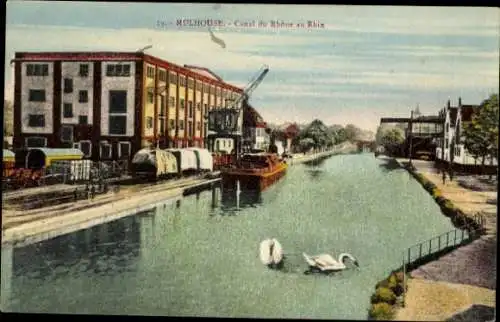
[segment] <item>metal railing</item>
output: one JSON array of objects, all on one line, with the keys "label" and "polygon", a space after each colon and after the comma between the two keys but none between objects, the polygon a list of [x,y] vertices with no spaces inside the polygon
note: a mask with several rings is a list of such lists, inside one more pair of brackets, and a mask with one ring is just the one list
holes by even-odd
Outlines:
[{"label": "metal railing", "polygon": [[411,267],[417,263],[446,250],[451,250],[461,245],[469,242],[480,236],[484,231],[485,219],[483,213],[477,213],[470,217],[462,215],[465,224],[460,227],[434,237],[409,247],[403,252],[402,259],[402,263],[404,282],[402,304],[405,305],[405,302],[407,282],[406,274]]}]

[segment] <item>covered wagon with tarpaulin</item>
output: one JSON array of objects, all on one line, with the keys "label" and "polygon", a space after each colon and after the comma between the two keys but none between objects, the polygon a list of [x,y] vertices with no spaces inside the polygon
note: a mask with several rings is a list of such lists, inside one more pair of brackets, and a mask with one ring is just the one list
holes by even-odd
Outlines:
[{"label": "covered wagon with tarpaulin", "polygon": [[170,152],[176,157],[178,166],[178,170],[179,174],[186,174],[193,173],[197,171],[197,158],[195,153],[193,150],[185,149],[166,149],[166,151]]},{"label": "covered wagon with tarpaulin", "polygon": [[45,148],[30,148],[26,149],[22,149],[16,152],[15,156],[16,168],[21,168],[40,169],[48,167],[55,161],[63,161],[82,160],[84,156],[83,151],[76,149],[67,149]]},{"label": "covered wagon with tarpaulin", "polygon": [[136,177],[159,178],[168,177],[172,175],[178,174],[178,163],[175,155],[165,150],[150,148],[145,148],[138,151],[134,156],[132,160],[132,171]]},{"label": "covered wagon with tarpaulin", "polygon": [[208,149],[198,148],[195,147],[191,148],[187,148],[187,150],[195,151],[193,152],[195,153],[197,160],[197,169],[204,172],[206,171],[210,172],[213,171],[213,167],[214,163],[212,154],[210,153]]}]

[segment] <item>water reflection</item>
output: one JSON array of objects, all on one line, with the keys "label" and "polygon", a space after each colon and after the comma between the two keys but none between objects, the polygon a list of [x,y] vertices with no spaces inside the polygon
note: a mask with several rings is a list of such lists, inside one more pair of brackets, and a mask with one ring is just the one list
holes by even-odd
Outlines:
[{"label": "water reflection", "polygon": [[235,214],[235,212],[246,208],[257,208],[263,202],[262,197],[262,193],[259,191],[238,191],[235,189],[227,189],[222,191],[221,200],[221,209],[223,214]]},{"label": "water reflection", "polygon": [[135,264],[139,255],[140,243],[145,239],[140,239],[141,231],[139,217],[128,217],[119,220],[34,244],[18,248],[7,246],[2,246],[2,309],[7,310],[25,305],[21,299],[26,295],[21,293],[39,286],[42,282],[49,283],[68,278],[80,278],[91,277],[96,275],[113,276],[136,270]]}]

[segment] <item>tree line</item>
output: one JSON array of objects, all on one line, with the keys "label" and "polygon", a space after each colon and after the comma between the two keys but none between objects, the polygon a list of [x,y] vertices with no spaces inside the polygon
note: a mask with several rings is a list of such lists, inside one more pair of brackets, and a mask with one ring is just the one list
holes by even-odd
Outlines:
[{"label": "tree line", "polygon": [[325,125],[321,120],[317,119],[301,128],[297,136],[293,139],[292,144],[298,152],[306,152],[314,149],[329,148],[333,146],[344,142],[357,140],[372,136],[374,135],[369,131],[365,131],[358,127],[352,124],[349,124],[345,126],[335,124],[330,126]]}]

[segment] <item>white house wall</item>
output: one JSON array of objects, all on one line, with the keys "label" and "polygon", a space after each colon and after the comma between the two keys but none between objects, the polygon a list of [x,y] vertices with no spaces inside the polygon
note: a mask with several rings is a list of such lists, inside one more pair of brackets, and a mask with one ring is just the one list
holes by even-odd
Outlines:
[{"label": "white house wall", "polygon": [[[135,77],[136,69],[135,62],[124,62],[119,63],[121,64],[130,64],[130,77],[110,77],[106,76],[107,64],[117,64],[117,62],[103,62],[101,74],[102,76],[101,105],[101,136],[109,136],[109,90],[127,90],[127,124],[126,135],[122,136],[131,137],[135,135],[135,92]],[[120,136],[115,134],[114,134],[111,136]]]},{"label": "white house wall", "polygon": [[[33,134],[51,134],[53,131],[53,96],[54,84],[53,80],[54,64],[49,62],[36,62],[36,64],[48,64],[48,76],[27,76],[27,65],[34,63],[32,62],[22,62],[22,78],[21,82],[22,86],[21,103],[21,113],[22,133]],[[29,114],[43,114],[45,117],[45,127],[29,127]],[[29,102],[29,93],[30,89],[34,89],[45,90],[45,102]]]},{"label": "white house wall", "polygon": [[[61,86],[60,90],[62,94],[61,97],[61,124],[78,124],[78,118],[80,115],[87,116],[88,124],[92,124],[93,114],[93,79],[94,64],[90,62],[62,62],[61,71],[62,69]],[[64,118],[64,103],[71,103],[73,107],[73,118]],[[73,80],[73,89],[72,93],[64,93],[64,78],[69,78]],[[79,72],[80,64],[88,64],[89,72],[87,77],[80,77]],[[88,103],[79,103],[79,90],[86,90],[88,93]]]}]

